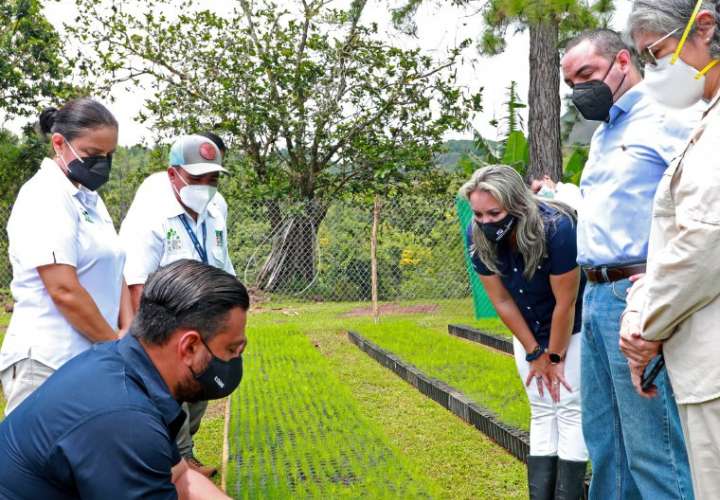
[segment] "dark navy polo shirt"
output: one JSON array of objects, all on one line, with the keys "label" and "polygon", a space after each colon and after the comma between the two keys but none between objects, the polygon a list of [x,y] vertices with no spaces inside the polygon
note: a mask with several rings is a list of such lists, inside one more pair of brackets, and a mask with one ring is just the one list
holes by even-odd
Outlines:
[{"label": "dark navy polo shirt", "polygon": [[[497,245],[500,276],[502,282],[517,305],[525,321],[540,345],[547,348],[550,336],[552,317],[556,302],[550,283],[550,276],[565,274],[577,267],[577,251],[576,226],[570,218],[550,206],[540,203],[538,207],[545,226],[547,256],[543,259],[531,280],[524,278],[525,263],[521,254],[511,249],[507,240]],[[581,327],[582,297],[585,284],[585,275],[581,272],[581,282],[576,306],[573,333],[579,332]],[[481,275],[488,276],[494,275],[481,261],[477,255],[470,254],[475,271]],[[473,221],[466,231],[468,248],[472,247],[471,233]]]},{"label": "dark navy polo shirt", "polygon": [[171,468],[181,460],[174,438],[186,417],[143,348],[132,335],[128,334],[121,340],[97,345],[69,361],[35,391],[0,424],[0,499],[52,500],[57,499],[177,499],[177,492],[171,480]]}]

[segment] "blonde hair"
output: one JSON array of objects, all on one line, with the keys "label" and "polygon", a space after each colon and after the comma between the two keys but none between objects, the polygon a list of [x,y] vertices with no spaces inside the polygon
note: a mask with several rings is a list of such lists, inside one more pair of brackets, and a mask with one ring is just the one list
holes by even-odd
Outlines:
[{"label": "blonde hair", "polygon": [[[525,264],[524,276],[528,280],[532,279],[536,270],[547,255],[545,225],[538,206],[541,202],[527,186],[518,172],[506,165],[491,165],[478,170],[472,175],[471,179],[462,186],[459,195],[469,201],[471,194],[477,191],[487,192],[495,198],[504,210],[516,218],[515,231],[515,242]],[[471,231],[472,241],[470,251],[472,256],[477,256],[490,271],[496,274],[500,274],[497,256],[497,244],[487,239],[478,224],[473,223]],[[576,220],[576,213],[571,207],[559,202],[543,200],[543,204],[553,207],[562,215],[568,216],[574,224]],[[553,223],[559,217],[555,217],[549,222]]]}]

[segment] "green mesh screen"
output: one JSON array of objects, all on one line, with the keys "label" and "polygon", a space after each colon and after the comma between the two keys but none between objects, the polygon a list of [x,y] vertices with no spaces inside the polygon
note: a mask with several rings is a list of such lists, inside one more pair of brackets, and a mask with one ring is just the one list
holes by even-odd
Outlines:
[{"label": "green mesh screen", "polygon": [[465,235],[466,229],[472,220],[473,214],[468,202],[460,197],[456,197],[456,206],[460,227],[461,238],[465,247],[465,263],[472,289],[475,312],[476,319],[485,318],[498,317],[477,275],[472,266],[467,246]]}]

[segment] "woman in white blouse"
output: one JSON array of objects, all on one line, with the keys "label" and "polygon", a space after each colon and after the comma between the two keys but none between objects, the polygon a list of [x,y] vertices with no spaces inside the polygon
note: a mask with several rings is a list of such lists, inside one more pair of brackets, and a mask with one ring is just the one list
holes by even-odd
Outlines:
[{"label": "woman in white blouse", "polygon": [[49,108],[40,115],[40,129],[50,136],[54,157],[44,159],[38,171],[20,190],[8,223],[9,251],[13,272],[11,289],[15,302],[13,314],[0,354],[0,378],[7,403],[7,415],[63,364],[95,343],[113,340],[128,327],[132,316],[128,292],[122,276],[124,257],[113,223],[103,202],[95,191],[108,180],[113,152],[117,146],[118,124],[112,114],[99,102],[86,98],[72,100],[60,109]]}]

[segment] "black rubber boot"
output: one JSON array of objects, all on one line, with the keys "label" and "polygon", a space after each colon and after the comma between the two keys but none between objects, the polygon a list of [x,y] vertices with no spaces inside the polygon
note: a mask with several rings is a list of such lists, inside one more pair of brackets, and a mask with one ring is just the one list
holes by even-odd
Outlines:
[{"label": "black rubber boot", "polygon": [[553,500],[556,486],[558,456],[528,456],[528,476],[529,494],[530,500]]},{"label": "black rubber boot", "polygon": [[557,465],[557,476],[555,490],[555,500],[581,500],[585,498],[585,489],[584,484],[587,466],[587,462],[568,461],[559,459]]}]

